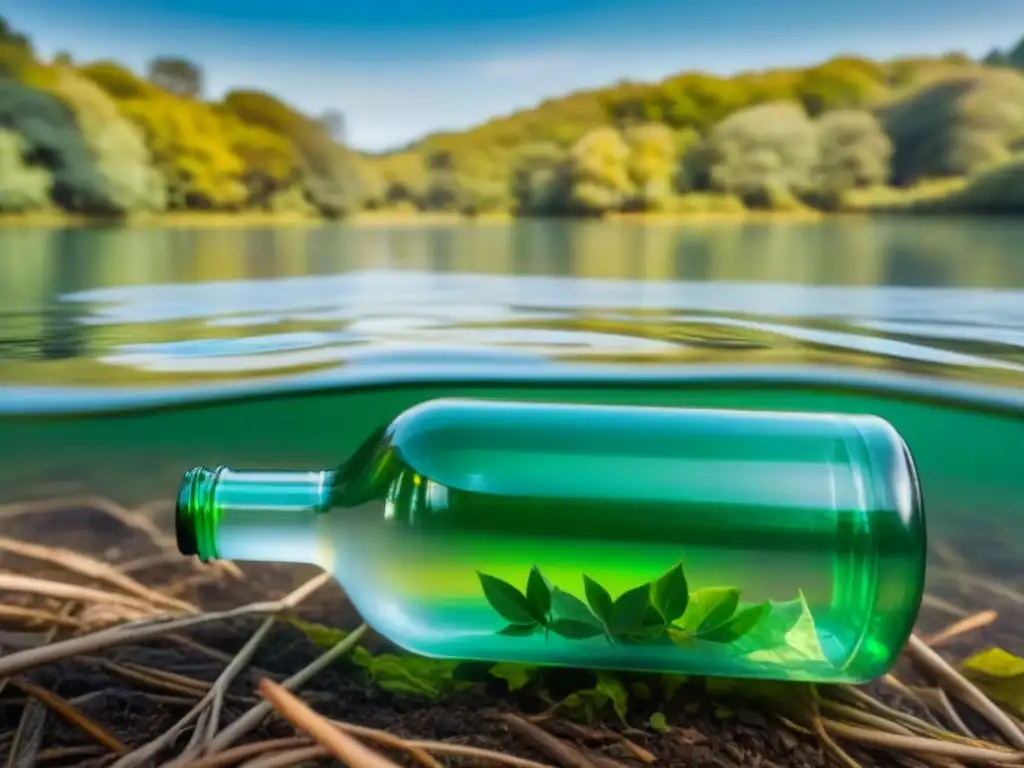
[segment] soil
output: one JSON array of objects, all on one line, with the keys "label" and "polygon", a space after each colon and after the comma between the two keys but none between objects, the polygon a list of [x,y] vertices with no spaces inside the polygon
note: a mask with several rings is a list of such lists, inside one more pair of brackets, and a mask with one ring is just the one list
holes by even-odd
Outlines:
[{"label": "soil", "polygon": [[[512,696],[495,680],[438,702],[393,694],[374,686],[359,667],[340,660],[297,692],[305,703],[324,716],[388,731],[399,736],[476,746],[554,766],[593,768],[652,765],[718,768],[812,768],[839,765],[814,734],[797,732],[775,718],[771,707],[713,700],[701,684],[686,686],[663,711],[670,729],[656,732],[649,724],[651,710],[638,705],[625,726],[611,713],[582,726],[556,715],[533,725],[523,719],[543,711],[548,704],[533,696]],[[0,691],[0,761],[5,763],[30,700],[19,683],[28,683],[60,696],[131,749],[141,746],[170,729],[199,698],[126,678],[124,667],[161,670],[212,683],[226,666],[218,652],[233,656],[258,628],[260,617],[206,624],[186,633],[198,646],[168,636],[64,660],[27,670]],[[212,611],[281,598],[318,573],[313,567],[246,565],[241,580],[179,557],[141,567],[140,559],[160,557],[162,550],[151,537],[118,521],[97,499],[69,498],[27,508],[14,505],[0,506],[0,523],[5,539],[73,550],[122,567],[138,580]],[[938,649],[944,657],[956,661],[989,644],[1024,654],[1024,600],[1017,600],[1022,587],[976,587],[969,602],[963,585],[943,579],[922,611],[917,631],[925,636],[955,621],[956,606],[965,615],[990,607],[1000,612],[996,623],[963,635]],[[301,631],[280,623],[271,630],[248,667],[236,679],[225,702],[221,724],[228,724],[261,700],[254,691],[261,677],[282,681],[323,654]],[[23,765],[110,765],[112,756],[96,739],[50,712],[39,747]],[[339,628],[356,628],[361,620],[334,583],[320,589],[294,612],[299,618]],[[0,547],[0,571],[85,586],[90,582],[44,560],[23,557]],[[24,620],[4,620],[0,614],[0,649],[5,654],[45,642],[46,626],[27,627]],[[849,755],[863,766],[903,766],[894,754],[843,743]],[[244,737],[242,743],[296,735],[293,727],[273,715]],[[864,690],[898,709],[932,719],[914,700],[895,696],[890,688],[878,682]],[[68,602],[12,592],[0,595],[0,603],[60,611]],[[551,695],[586,684],[586,671],[551,673]],[[169,504],[151,504],[143,512],[162,532],[171,530]],[[978,736],[1002,742],[973,710],[957,709]],[[185,746],[193,734],[187,729],[161,758],[166,761]],[[361,644],[373,651],[390,650],[386,641],[369,634]],[[910,684],[918,673],[902,660],[895,673]],[[407,754],[386,751],[398,765],[413,765]],[[484,764],[451,757],[444,765]]]}]

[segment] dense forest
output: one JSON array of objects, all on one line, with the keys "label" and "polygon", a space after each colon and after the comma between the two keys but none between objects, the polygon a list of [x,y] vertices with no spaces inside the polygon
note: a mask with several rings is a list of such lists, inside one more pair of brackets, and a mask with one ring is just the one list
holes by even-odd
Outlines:
[{"label": "dense forest", "polygon": [[0,213],[56,212],[108,218],[169,211],[267,212],[338,218],[369,210],[546,216],[591,216],[629,212],[689,213],[803,209],[1024,212],[1024,38],[1013,50],[992,52],[980,62],[961,54],[876,61],[847,55],[801,69],[765,70],[724,77],[686,71],[657,83],[624,83],[556,98],[464,131],[433,134],[395,152],[369,157],[344,146],[342,114],[304,115],[282,97],[255,90],[235,90],[214,101],[204,97],[202,65],[172,56],[155,59],[143,75],[110,60],[78,63],[65,53],[43,61],[26,35],[0,20]]}]

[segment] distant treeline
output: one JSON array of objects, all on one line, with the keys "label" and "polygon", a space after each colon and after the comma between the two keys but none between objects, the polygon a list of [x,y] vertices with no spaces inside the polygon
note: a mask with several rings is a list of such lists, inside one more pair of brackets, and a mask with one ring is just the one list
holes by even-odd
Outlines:
[{"label": "distant treeline", "polygon": [[876,61],[846,55],[809,68],[750,72],[727,78],[687,72],[654,84],[625,83],[557,98],[459,133],[433,134],[397,152],[369,157],[346,148],[341,112],[308,117],[282,99],[257,90],[232,91],[216,102],[204,98],[202,68],[172,55],[152,61],[144,77],[113,61],[75,62],[65,53],[42,61],[27,38],[0,20],[0,213],[50,211],[107,217],[170,211],[275,212],[339,218],[368,209],[559,216],[593,216],[613,213],[892,208],[977,211],[1024,211],[1024,40],[1010,51],[994,51],[978,63],[961,54]]}]

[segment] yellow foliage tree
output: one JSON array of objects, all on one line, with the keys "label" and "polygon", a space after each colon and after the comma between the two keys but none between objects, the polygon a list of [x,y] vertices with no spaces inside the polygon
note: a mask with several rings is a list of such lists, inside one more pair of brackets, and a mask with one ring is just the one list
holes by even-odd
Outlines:
[{"label": "yellow foliage tree", "polygon": [[231,209],[240,207],[246,200],[246,189],[241,180],[245,170],[244,162],[232,149],[222,122],[209,105],[186,98],[165,94],[152,98],[127,99],[121,103],[121,110],[142,129],[156,164],[166,179],[172,207]]}]

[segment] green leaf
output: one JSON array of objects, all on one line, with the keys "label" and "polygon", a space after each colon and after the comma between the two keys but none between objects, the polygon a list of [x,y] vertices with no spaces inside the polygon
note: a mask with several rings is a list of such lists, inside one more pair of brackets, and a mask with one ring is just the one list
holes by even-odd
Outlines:
[{"label": "green leaf", "polygon": [[660,612],[652,605],[648,604],[642,620],[642,624],[644,628],[655,628],[662,629],[666,627],[667,623]]},{"label": "green leaf", "polygon": [[539,668],[515,663],[499,663],[490,668],[490,675],[506,682],[510,693],[523,689],[537,678],[540,672]]},{"label": "green leaf", "polygon": [[586,721],[593,720],[610,703],[620,719],[624,722],[628,711],[629,698],[628,693],[622,681],[612,674],[603,672],[597,674],[597,679],[593,688],[577,691],[569,695],[559,704],[559,708],[563,709],[577,719],[581,719]]},{"label": "green leaf", "polygon": [[543,617],[535,615],[528,600],[520,591],[510,584],[502,580],[492,576],[477,572],[480,581],[486,598],[494,610],[512,624],[526,625],[540,621]]},{"label": "green leaf", "polygon": [[513,637],[524,637],[532,635],[540,629],[540,626],[537,622],[532,624],[511,624],[500,630],[498,634]]},{"label": "green leaf", "polygon": [[352,655],[352,660],[359,666],[364,668],[379,687],[392,692],[432,699],[441,698],[466,685],[455,679],[454,674],[460,662],[431,659],[417,656],[388,654],[372,655],[365,648],[357,647]]},{"label": "green leaf", "polygon": [[458,664],[452,672],[452,676],[455,681],[470,683],[476,683],[489,682],[492,676],[491,669],[494,664],[490,662],[470,661],[463,661]]},{"label": "green leaf", "polygon": [[568,639],[586,639],[604,634],[605,630],[600,624],[572,619],[559,618],[551,622],[550,626],[550,630],[555,633]]},{"label": "green leaf", "polygon": [[651,590],[651,602],[664,619],[666,623],[670,623],[680,618],[685,613],[689,600],[689,593],[688,586],[681,563],[674,566],[653,583]]},{"label": "green leaf", "polygon": [[813,617],[802,590],[796,600],[773,603],[770,613],[749,632],[736,641],[734,649],[752,662],[765,662],[780,665],[813,662],[826,662],[827,658],[821,646]]},{"label": "green leaf", "polygon": [[1016,656],[998,647],[992,647],[977,653],[965,660],[961,666],[967,676],[992,699],[1014,710],[1020,715],[1024,715],[1024,659]]},{"label": "green leaf", "polygon": [[649,724],[652,729],[659,732],[664,733],[670,730],[665,714],[659,711],[655,711],[651,716],[649,720]]},{"label": "green leaf", "polygon": [[613,603],[611,596],[605,588],[588,576],[583,575],[583,579],[586,597],[590,607],[595,615],[604,623],[609,624]]},{"label": "green leaf", "polygon": [[690,601],[687,611],[682,620],[683,627],[689,632],[694,634],[713,629],[729,620],[735,612],[738,606],[740,594],[740,590],[733,588],[712,587],[694,591],[690,596]]},{"label": "green leaf", "polygon": [[770,610],[772,606],[768,601],[760,604],[743,609],[735,613],[727,622],[700,634],[698,639],[721,643],[729,643],[733,642],[751,630]]},{"label": "green leaf", "polygon": [[551,608],[551,585],[535,564],[531,569],[528,579],[526,593],[527,601],[534,612],[538,615],[544,624]]},{"label": "green leaf", "polygon": [[552,613],[556,619],[570,619],[591,624],[601,629],[602,624],[599,618],[592,613],[590,609],[581,599],[556,587],[551,591],[552,605]]},{"label": "green leaf", "polygon": [[649,583],[632,589],[620,595],[613,605],[608,626],[614,635],[626,635],[643,627],[643,620],[649,605],[651,588]]},{"label": "green leaf", "polygon": [[330,648],[334,646],[348,635],[347,631],[333,628],[320,624],[303,621],[295,618],[288,617],[280,619],[285,623],[299,630],[315,645],[320,648]]}]

